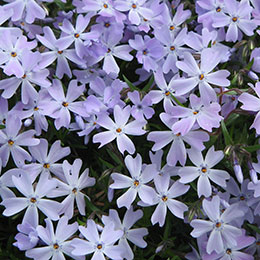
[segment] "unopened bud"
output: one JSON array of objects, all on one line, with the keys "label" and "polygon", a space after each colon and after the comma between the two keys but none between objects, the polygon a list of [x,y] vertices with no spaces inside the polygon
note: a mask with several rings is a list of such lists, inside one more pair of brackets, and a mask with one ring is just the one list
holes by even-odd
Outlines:
[{"label": "unopened bud", "polygon": [[243,173],[241,167],[238,162],[236,158],[234,159],[234,163],[233,167],[236,177],[238,181],[238,182],[242,184],[243,182]]},{"label": "unopened bud", "polygon": [[256,184],[258,181],[257,174],[254,168],[253,167],[252,163],[250,162],[252,161],[248,161],[248,165],[250,177],[253,183]]},{"label": "unopened bud", "polygon": [[259,78],[256,73],[252,72],[254,71],[249,71],[248,73],[248,77],[252,79],[253,80],[254,80],[258,81],[259,79]]},{"label": "unopened bud", "polygon": [[24,125],[25,127],[29,127],[32,123],[32,119],[29,118],[24,121]]},{"label": "unopened bud", "polygon": [[156,255],[158,253],[163,249],[164,245],[161,245],[157,247],[155,251]]}]

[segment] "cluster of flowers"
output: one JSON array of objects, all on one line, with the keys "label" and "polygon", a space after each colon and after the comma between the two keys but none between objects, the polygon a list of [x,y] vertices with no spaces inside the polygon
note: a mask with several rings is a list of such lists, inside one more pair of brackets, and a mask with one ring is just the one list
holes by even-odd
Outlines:
[{"label": "cluster of flowers", "polygon": [[[68,12],[58,12],[57,17],[48,17],[47,7],[53,4],[51,0],[10,0],[0,7],[0,62],[2,76],[0,82],[0,163],[5,172],[0,177],[0,192],[3,215],[8,217],[23,211],[23,216],[14,245],[25,252],[25,256],[38,260],[65,260],[64,254],[76,259],[85,259],[86,255],[93,254],[92,260],[104,260],[105,256],[115,260],[135,258],[128,241],[143,249],[148,245],[143,238],[149,233],[146,227],[132,227],[143,215],[142,207],[156,207],[150,218],[152,225],[164,226],[168,208],[175,217],[182,219],[193,228],[191,236],[198,239],[198,249],[186,255],[186,259],[219,259],[226,260],[253,259],[256,251],[260,252],[259,236],[245,229],[245,222],[259,227],[260,203],[260,182],[257,175],[260,171],[260,152],[257,164],[248,159],[248,170],[242,170],[236,151],[231,145],[227,147],[233,166],[233,172],[214,168],[224,157],[224,152],[215,148],[211,138],[214,128],[221,128],[221,122],[227,121],[241,102],[241,112],[254,114],[255,118],[251,127],[260,135],[260,85],[258,76],[260,72],[260,48],[254,48],[249,59],[251,65],[246,75],[250,87],[249,91],[235,88],[227,64],[234,60],[244,39],[259,37],[260,5],[258,0],[195,0],[196,10],[188,10],[182,1],[152,0],[72,0],[73,10]],[[84,137],[84,145],[99,144],[99,148],[115,142],[120,156],[124,156],[124,164],[131,176],[113,171],[108,189],[108,198],[111,203],[115,194],[122,194],[116,198],[117,208],[127,208],[122,221],[118,210],[112,209],[96,223],[91,216],[83,226],[75,222],[75,214],[86,216],[86,202],[91,201],[86,188],[97,185],[95,178],[89,176],[89,168],[80,173],[83,161],[78,157],[71,165],[65,158],[71,154],[70,147],[62,147],[60,139],[53,143],[48,151],[49,141],[43,135],[50,130],[52,122],[58,132],[64,128],[77,132],[79,137]],[[199,208],[189,220],[190,210],[181,196],[188,193],[190,186],[197,178],[197,185],[191,185],[197,193]],[[150,164],[145,164],[131,136],[145,136],[143,142],[151,143]],[[139,79],[133,84],[123,75],[132,65]],[[42,214],[46,216],[46,227],[39,221]],[[154,120],[163,126],[153,131]],[[197,21],[192,16],[192,12],[197,12]],[[54,232],[53,221],[58,221]],[[127,188],[125,193],[115,192]],[[43,28],[38,22],[47,24]],[[148,81],[144,87],[137,87]]]}]

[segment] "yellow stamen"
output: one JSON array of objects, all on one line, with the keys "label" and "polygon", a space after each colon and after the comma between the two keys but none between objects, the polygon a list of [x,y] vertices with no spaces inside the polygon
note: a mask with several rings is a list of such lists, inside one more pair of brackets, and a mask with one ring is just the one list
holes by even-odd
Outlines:
[{"label": "yellow stamen", "polygon": [[15,52],[11,52],[11,56],[13,57],[16,57],[17,55],[17,53]]},{"label": "yellow stamen", "polygon": [[245,198],[244,196],[240,196],[240,200],[242,201],[246,199]]},{"label": "yellow stamen", "polygon": [[13,140],[9,140],[8,143],[11,147],[14,143],[14,141]]},{"label": "yellow stamen", "polygon": [[180,136],[181,134],[182,133],[177,133],[176,136]]},{"label": "yellow stamen", "polygon": [[175,49],[174,45],[173,47],[172,45],[170,48],[171,51],[174,51]]},{"label": "yellow stamen", "polygon": [[193,113],[194,115],[198,114],[198,111],[193,111]]},{"label": "yellow stamen", "polygon": [[166,96],[169,96],[170,94],[169,90],[168,92],[167,90],[165,93]]},{"label": "yellow stamen", "polygon": [[202,167],[201,171],[204,173],[208,172],[207,171],[206,167]]},{"label": "yellow stamen", "polygon": [[37,107],[38,106],[34,107],[34,111],[38,111],[40,109]]},{"label": "yellow stamen", "polygon": [[228,248],[226,251],[226,253],[230,255],[232,252],[232,250]]},{"label": "yellow stamen", "polygon": [[139,185],[139,181],[137,180],[134,181],[134,186],[138,187],[137,186]]},{"label": "yellow stamen", "polygon": [[133,9],[137,8],[137,5],[136,4],[132,4],[132,8],[135,8]]},{"label": "yellow stamen", "polygon": [[43,166],[44,168],[49,169],[50,168],[50,164],[49,163],[45,163]]},{"label": "yellow stamen", "polygon": [[202,80],[204,79],[204,74],[200,74],[199,79]]},{"label": "yellow stamen", "polygon": [[121,128],[117,128],[116,131],[118,133],[119,133],[123,130]]},{"label": "yellow stamen", "polygon": [[62,51],[58,51],[58,54],[62,54],[64,52]]},{"label": "yellow stamen", "polygon": [[98,244],[97,247],[98,249],[102,249],[102,245],[100,244]]},{"label": "yellow stamen", "polygon": [[36,203],[37,199],[36,201],[36,197],[35,199],[34,197],[30,199],[31,204],[32,203]]},{"label": "yellow stamen", "polygon": [[221,226],[221,222],[218,222],[214,225],[218,228],[222,227]]},{"label": "yellow stamen", "polygon": [[235,22],[239,19],[237,17],[233,17],[232,20],[234,22]]},{"label": "yellow stamen", "polygon": [[103,5],[104,8],[108,8],[108,5],[106,4]]},{"label": "yellow stamen", "polygon": [[162,195],[162,201],[165,202],[168,200],[168,197],[164,195],[163,197]]},{"label": "yellow stamen", "polygon": [[59,247],[59,246],[56,242],[53,246],[53,248],[57,250]]},{"label": "yellow stamen", "polygon": [[105,23],[104,26],[108,28],[110,25],[110,23]]},{"label": "yellow stamen", "polygon": [[170,27],[171,32],[172,31],[176,28],[172,25]]},{"label": "yellow stamen", "polygon": [[220,12],[221,10],[220,6],[219,8],[218,6],[216,9],[216,12]]},{"label": "yellow stamen", "polygon": [[61,104],[65,107],[66,107],[70,104],[68,102],[64,102]]},{"label": "yellow stamen", "polygon": [[26,74],[25,73],[22,77],[24,80],[26,78]]},{"label": "yellow stamen", "polygon": [[147,53],[147,51],[145,49],[143,52],[143,55],[146,55]]},{"label": "yellow stamen", "polygon": [[72,191],[75,195],[77,192],[77,188],[73,188]]},{"label": "yellow stamen", "polygon": [[75,38],[79,38],[80,34],[79,33],[75,33],[74,36]]}]

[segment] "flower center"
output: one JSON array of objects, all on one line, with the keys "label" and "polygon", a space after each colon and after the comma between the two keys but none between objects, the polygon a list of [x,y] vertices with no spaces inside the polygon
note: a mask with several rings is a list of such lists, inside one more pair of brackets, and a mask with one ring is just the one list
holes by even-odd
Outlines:
[{"label": "flower center", "polygon": [[50,167],[50,164],[48,163],[44,163],[43,167],[47,169],[51,168]]},{"label": "flower center", "polygon": [[201,170],[204,174],[205,173],[207,172],[207,168],[206,167],[202,167]]},{"label": "flower center", "polygon": [[10,139],[9,141],[8,139],[8,143],[11,147],[14,143],[14,141]]},{"label": "flower center", "polygon": [[175,49],[174,45],[173,47],[172,45],[170,48],[171,51],[174,51]]},{"label": "flower center", "polygon": [[215,226],[218,228],[220,228],[222,224],[220,223],[222,222],[216,222]]},{"label": "flower center", "polygon": [[257,240],[256,245],[260,246],[260,241],[258,241]]},{"label": "flower center", "polygon": [[165,95],[168,96],[170,95],[170,91],[165,91]]},{"label": "flower center", "polygon": [[2,122],[5,126],[6,120],[7,119],[4,119],[3,118]]},{"label": "flower center", "polygon": [[220,6],[219,8],[218,6],[216,9],[216,12],[220,12],[221,10]]},{"label": "flower center", "polygon": [[58,51],[58,54],[62,54],[64,52],[62,51]]},{"label": "flower center", "polygon": [[103,25],[107,28],[110,27],[110,23],[106,23]]},{"label": "flower center", "polygon": [[233,17],[232,20],[234,22],[235,22],[239,19],[237,17]]},{"label": "flower center", "polygon": [[107,53],[110,53],[111,51],[110,47],[109,49],[108,47]]},{"label": "flower center", "polygon": [[34,111],[38,111],[40,109],[37,107],[38,106],[34,107]]},{"label": "flower center", "polygon": [[149,21],[147,19],[143,18],[143,21],[145,22]]},{"label": "flower center", "polygon": [[16,57],[17,55],[17,53],[15,52],[11,52],[11,56],[13,57]]},{"label": "flower center", "polygon": [[75,33],[74,36],[75,38],[79,38],[80,34],[79,33]]},{"label": "flower center", "polygon": [[36,201],[36,198],[32,197],[30,200],[31,203],[36,203],[37,199]]},{"label": "flower center", "polygon": [[226,251],[226,252],[229,256],[232,252],[232,251],[229,247]]},{"label": "flower center", "polygon": [[77,194],[77,188],[73,188],[72,191],[74,194]]},{"label": "flower center", "polygon": [[59,247],[59,246],[56,242],[54,245],[53,243],[53,247],[56,251]]},{"label": "flower center", "polygon": [[204,78],[204,74],[200,74],[199,77],[200,80],[203,80]]},{"label": "flower center", "polygon": [[122,129],[121,128],[117,128],[116,131],[118,133],[122,132]]},{"label": "flower center", "polygon": [[193,111],[193,114],[196,115],[197,115],[199,111]]},{"label": "flower center", "polygon": [[172,32],[175,28],[172,24],[169,28]]},{"label": "flower center", "polygon": [[104,8],[108,8],[108,5],[106,4],[103,5]]},{"label": "flower center", "polygon": [[26,78],[26,74],[25,73],[22,77],[24,80]]},{"label": "flower center", "polygon": [[68,102],[64,102],[61,104],[65,107],[66,107],[70,104]]},{"label": "flower center", "polygon": [[182,133],[177,133],[176,136],[180,136],[181,134]]},{"label": "flower center", "polygon": [[133,9],[137,8],[137,5],[136,4],[132,4],[132,8],[135,8]]},{"label": "flower center", "polygon": [[243,201],[245,200],[245,198],[242,194],[242,196],[240,196],[240,200]]},{"label": "flower center", "polygon": [[162,199],[163,202],[166,202],[168,199],[168,197],[164,195],[163,195],[161,199]]},{"label": "flower center", "polygon": [[135,187],[139,186],[139,181],[137,180],[135,180],[133,184],[135,185],[133,186],[137,186]]},{"label": "flower center", "polygon": [[99,250],[102,249],[102,244],[98,244],[97,246],[97,250],[98,248]]},{"label": "flower center", "polygon": [[143,55],[147,55],[147,50],[144,50],[143,53]]}]

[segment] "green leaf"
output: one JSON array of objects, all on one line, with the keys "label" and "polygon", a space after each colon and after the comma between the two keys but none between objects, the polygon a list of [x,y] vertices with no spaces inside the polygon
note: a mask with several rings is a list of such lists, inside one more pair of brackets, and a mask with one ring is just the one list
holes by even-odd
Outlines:
[{"label": "green leaf", "polygon": [[152,74],[152,76],[147,84],[144,86],[143,91],[148,92],[152,85],[154,81],[154,77]]},{"label": "green leaf", "polygon": [[253,65],[254,61],[254,57],[247,65],[245,68],[245,69],[250,70]]},{"label": "green leaf", "polygon": [[251,228],[251,229],[257,233],[259,233],[260,235],[260,229],[256,226],[251,224],[247,224],[247,226]]},{"label": "green leaf", "polygon": [[175,96],[171,94],[171,96],[175,102],[179,105],[183,107],[185,107]]},{"label": "green leaf", "polygon": [[233,144],[233,141],[226,127],[224,120],[222,120],[221,123],[222,132],[224,136],[225,144],[227,146]]},{"label": "green leaf", "polygon": [[0,125],[0,129],[4,129],[5,127],[5,125]]},{"label": "green leaf", "polygon": [[254,152],[260,149],[260,144],[256,145],[255,145],[244,147],[245,150],[249,152]]},{"label": "green leaf", "polygon": [[101,212],[101,210],[96,207],[96,206],[92,204],[90,200],[85,196],[85,200],[87,208],[90,209],[91,212]]},{"label": "green leaf", "polygon": [[125,75],[123,75],[123,78],[124,80],[132,91],[137,90],[139,91],[139,89],[132,83],[127,79]]},{"label": "green leaf", "polygon": [[107,151],[110,157],[116,162],[120,165],[124,167],[124,164],[122,162],[112,150],[107,149]]}]

